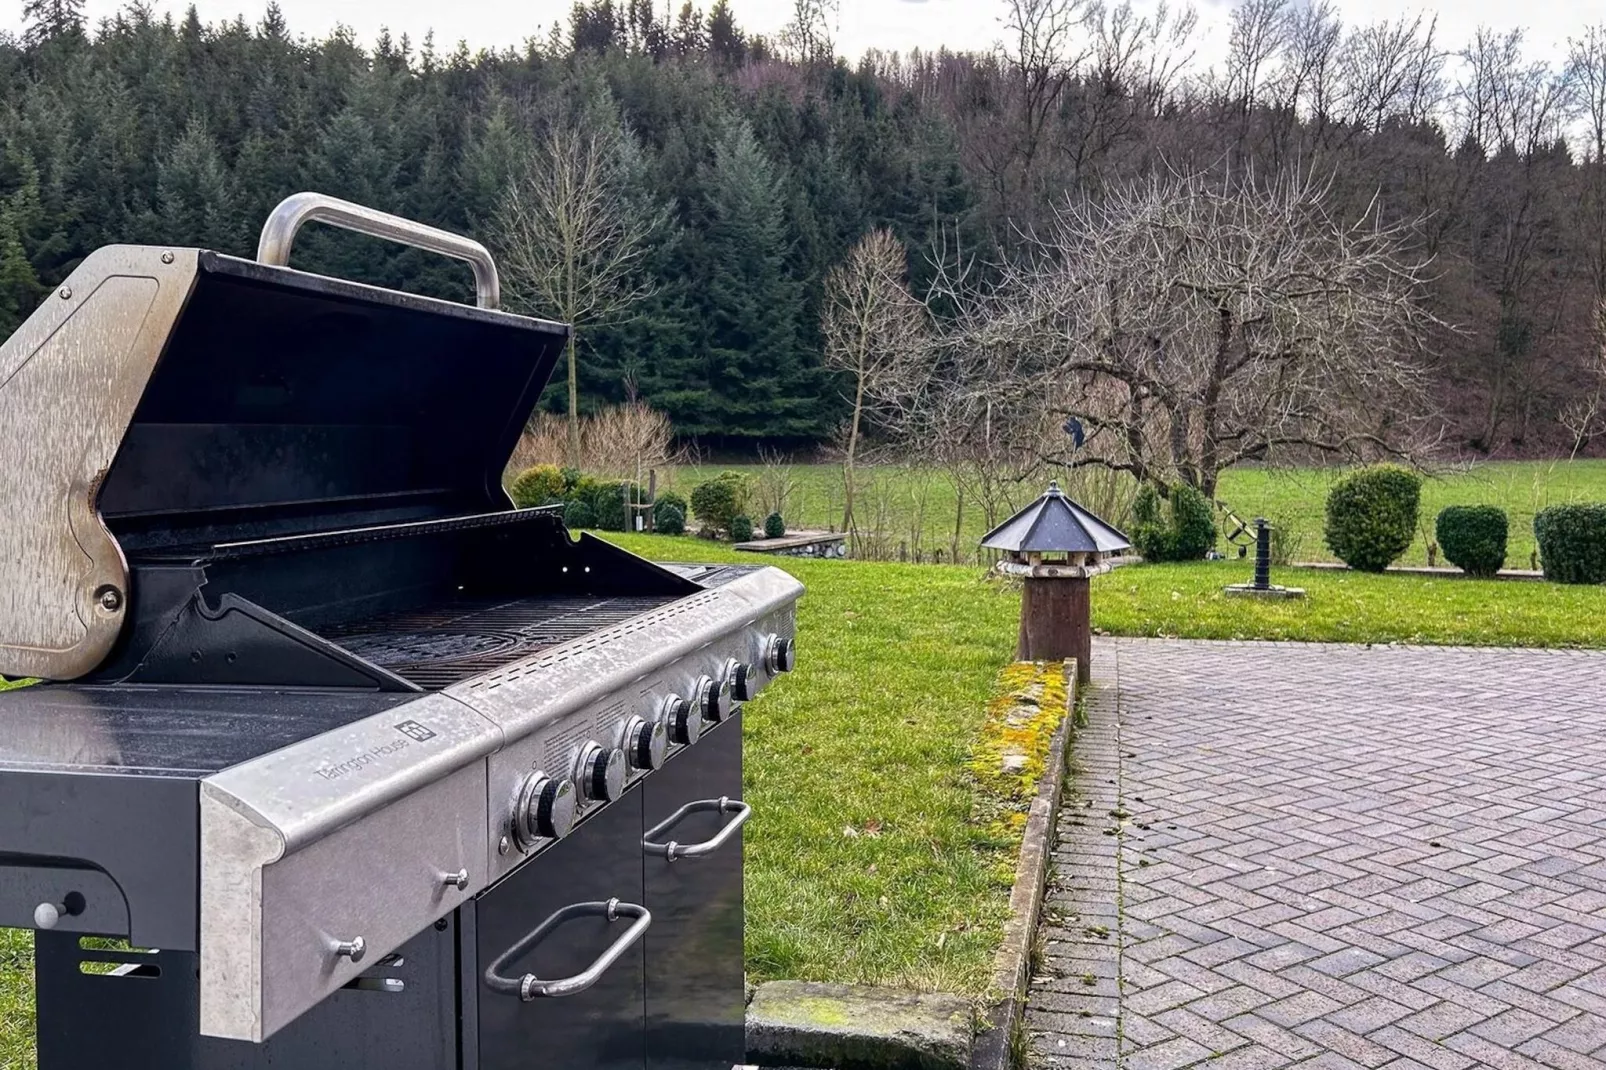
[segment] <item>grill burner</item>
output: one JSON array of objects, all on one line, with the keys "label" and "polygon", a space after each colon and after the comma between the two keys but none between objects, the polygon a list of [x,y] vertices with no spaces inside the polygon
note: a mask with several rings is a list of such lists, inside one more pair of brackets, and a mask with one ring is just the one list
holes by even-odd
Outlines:
[{"label": "grill burner", "polygon": [[461,600],[358,622],[324,634],[358,656],[428,690],[438,690],[548,648],[568,642],[674,601],[674,596],[625,596],[609,598],[579,597]]}]

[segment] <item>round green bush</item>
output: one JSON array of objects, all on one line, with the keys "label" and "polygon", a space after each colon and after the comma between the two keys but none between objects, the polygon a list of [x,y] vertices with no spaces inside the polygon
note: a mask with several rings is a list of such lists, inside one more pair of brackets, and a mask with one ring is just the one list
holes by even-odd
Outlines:
[{"label": "round green bush", "polygon": [[731,519],[728,530],[732,542],[747,542],[753,538],[753,524],[751,518],[744,515],[737,515]]},{"label": "round green bush", "polygon": [[596,518],[595,513],[590,503],[580,500],[572,500],[567,505],[564,512],[564,525],[571,529],[596,528]]},{"label": "round green bush", "polygon": [[1606,582],[1606,504],[1593,503],[1553,506],[1539,512],[1534,519],[1534,529],[1544,574],[1548,580],[1570,584],[1597,584]]},{"label": "round green bush", "polygon": [[748,481],[742,474],[727,471],[698,485],[692,490],[690,504],[699,523],[712,529],[729,531],[733,518],[745,512],[748,494]]},{"label": "round green bush", "polygon": [[666,490],[658,492],[653,505],[654,528],[659,531],[663,526],[663,517],[668,510],[678,510],[683,531],[685,518],[690,509],[684,497],[673,491]]},{"label": "round green bush", "polygon": [[786,528],[784,520],[779,513],[771,513],[765,519],[763,528],[765,537],[771,539],[782,538],[786,533]]},{"label": "round green bush", "polygon": [[564,497],[565,481],[560,469],[552,465],[536,465],[521,472],[514,480],[510,488],[510,495],[515,505],[520,508],[528,508]]},{"label": "round green bush", "polygon": [[669,535],[682,535],[685,530],[685,513],[682,508],[674,504],[661,501],[655,504],[654,514],[655,518],[655,530],[658,534]]},{"label": "round green bush", "polygon": [[1133,508],[1134,521],[1131,537],[1134,546],[1147,562],[1200,560],[1216,545],[1217,533],[1214,512],[1208,499],[1198,490],[1190,485],[1180,483],[1169,488],[1169,497],[1163,500],[1157,487],[1147,483],[1141,487]]},{"label": "round green bush", "polygon": [[1328,549],[1353,569],[1380,573],[1408,548],[1417,528],[1421,483],[1420,475],[1397,465],[1383,464],[1356,470],[1339,479],[1328,494],[1324,535]]},{"label": "round green bush", "polygon": [[1435,536],[1447,560],[1470,575],[1491,578],[1504,566],[1507,551],[1508,523],[1506,512],[1495,506],[1450,506],[1439,513],[1435,523]]}]

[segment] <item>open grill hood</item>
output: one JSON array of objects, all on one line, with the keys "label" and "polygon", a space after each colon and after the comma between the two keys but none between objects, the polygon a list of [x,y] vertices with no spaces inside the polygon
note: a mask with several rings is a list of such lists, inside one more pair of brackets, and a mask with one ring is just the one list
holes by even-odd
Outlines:
[{"label": "open grill hood", "polygon": [[[508,511],[500,475],[569,335],[567,326],[338,280],[206,251],[113,245],[93,253],[0,349],[0,598],[0,675],[81,678],[106,661],[124,630],[130,601],[130,560],[217,546]],[[289,238],[303,219],[317,219],[430,248],[474,262],[484,305],[496,301],[494,265],[475,243],[314,195],[297,195],[276,211],[263,240],[278,226],[278,259],[288,258]]]}]

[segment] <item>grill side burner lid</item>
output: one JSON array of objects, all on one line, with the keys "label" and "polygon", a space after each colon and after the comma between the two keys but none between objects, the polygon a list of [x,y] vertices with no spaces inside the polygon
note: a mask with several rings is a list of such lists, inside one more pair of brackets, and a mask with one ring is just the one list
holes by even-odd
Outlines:
[{"label": "grill side burner lid", "polygon": [[[84,676],[107,658],[123,629],[129,600],[129,559],[174,546],[253,540],[510,509],[500,475],[570,333],[565,326],[497,311],[496,270],[484,248],[463,238],[310,193],[285,201],[270,218],[256,262],[193,249],[114,246],[95,251],[0,348],[0,618],[0,674],[68,679]],[[294,231],[309,219],[326,222],[468,260],[474,267],[481,308],[303,273],[284,266]]]}]

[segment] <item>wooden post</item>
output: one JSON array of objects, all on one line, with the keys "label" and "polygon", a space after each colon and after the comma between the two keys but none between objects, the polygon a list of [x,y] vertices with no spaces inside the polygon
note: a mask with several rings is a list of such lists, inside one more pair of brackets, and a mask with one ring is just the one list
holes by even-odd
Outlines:
[{"label": "wooden post", "polygon": [[1084,578],[1025,578],[1017,654],[1018,660],[1037,661],[1060,661],[1067,657],[1076,658],[1079,683],[1086,684],[1090,677],[1091,635],[1090,602],[1090,580]]}]

